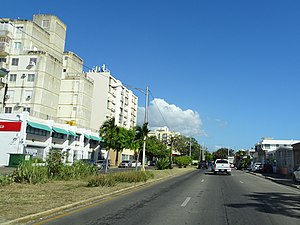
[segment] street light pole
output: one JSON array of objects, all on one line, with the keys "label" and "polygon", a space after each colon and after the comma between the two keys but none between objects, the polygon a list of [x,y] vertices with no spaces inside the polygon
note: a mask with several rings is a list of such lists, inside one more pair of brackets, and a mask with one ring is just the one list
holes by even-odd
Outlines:
[{"label": "street light pole", "polygon": [[[144,123],[145,125],[148,121],[148,91],[149,93],[148,89],[148,85],[146,88],[145,99],[146,97],[145,102],[145,110]],[[141,170],[144,171],[145,171],[145,156],[146,142],[146,138],[147,138],[145,134],[143,142],[143,151],[142,166]]]}]

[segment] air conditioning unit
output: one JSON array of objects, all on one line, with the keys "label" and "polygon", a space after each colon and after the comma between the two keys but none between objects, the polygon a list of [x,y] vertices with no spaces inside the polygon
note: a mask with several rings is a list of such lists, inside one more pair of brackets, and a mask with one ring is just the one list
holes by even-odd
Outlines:
[{"label": "air conditioning unit", "polygon": [[26,98],[27,100],[31,99],[31,96],[29,94]]},{"label": "air conditioning unit", "polygon": [[0,79],[0,83],[6,83],[6,81],[4,77],[1,77]]},{"label": "air conditioning unit", "polygon": [[29,66],[34,66],[35,64],[35,62],[33,61],[29,61]]},{"label": "air conditioning unit", "polygon": [[9,99],[11,97],[9,95],[5,95],[5,99]]}]

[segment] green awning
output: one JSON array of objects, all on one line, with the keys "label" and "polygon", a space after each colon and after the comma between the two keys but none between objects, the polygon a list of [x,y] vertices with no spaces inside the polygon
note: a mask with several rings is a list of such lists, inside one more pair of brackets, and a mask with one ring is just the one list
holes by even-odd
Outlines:
[{"label": "green awning", "polygon": [[68,135],[70,133],[66,130],[61,128],[53,127],[53,130],[57,133],[64,134]]},{"label": "green awning", "polygon": [[43,124],[42,124],[34,122],[28,121],[28,123],[27,121],[28,125],[34,128],[40,129],[43,130],[50,132],[53,130],[48,126]]},{"label": "green awning", "polygon": [[84,134],[84,137],[87,137],[85,138],[90,139],[92,137],[88,136],[90,135]]},{"label": "green awning", "polygon": [[77,136],[76,133],[72,132],[74,131],[69,131],[69,135],[75,136],[76,137]]},{"label": "green awning", "polygon": [[94,136],[92,136],[91,134],[90,139],[97,141],[101,141],[101,138]]}]

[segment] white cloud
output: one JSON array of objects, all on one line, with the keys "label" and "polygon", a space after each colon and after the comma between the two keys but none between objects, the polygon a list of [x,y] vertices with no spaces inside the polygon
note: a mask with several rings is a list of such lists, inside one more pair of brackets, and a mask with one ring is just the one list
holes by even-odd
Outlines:
[{"label": "white cloud", "polygon": [[[201,129],[202,125],[202,122],[198,112],[191,110],[192,109],[183,110],[179,107],[173,104],[168,104],[165,100],[156,98],[150,102],[148,110],[148,122],[150,128],[167,126],[170,130],[176,132],[180,132],[182,135],[195,137],[203,135],[207,136],[204,130]],[[144,122],[145,108],[143,107],[139,107],[138,112],[138,124],[142,124]]]}]

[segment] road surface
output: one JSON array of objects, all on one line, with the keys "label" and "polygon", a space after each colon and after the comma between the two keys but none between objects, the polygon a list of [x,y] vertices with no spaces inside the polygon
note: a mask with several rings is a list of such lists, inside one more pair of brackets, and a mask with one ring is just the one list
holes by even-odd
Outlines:
[{"label": "road surface", "polygon": [[254,225],[285,224],[294,225],[300,225],[300,191],[241,171],[233,170],[231,176],[225,175],[214,175],[210,172],[203,170],[195,170],[194,172],[153,185],[145,187],[136,191],[115,196],[105,199],[92,206],[79,209],[49,218],[45,221],[41,221],[34,223],[36,224],[109,225],[182,225],[188,224],[193,225],[199,224],[204,225]]}]

